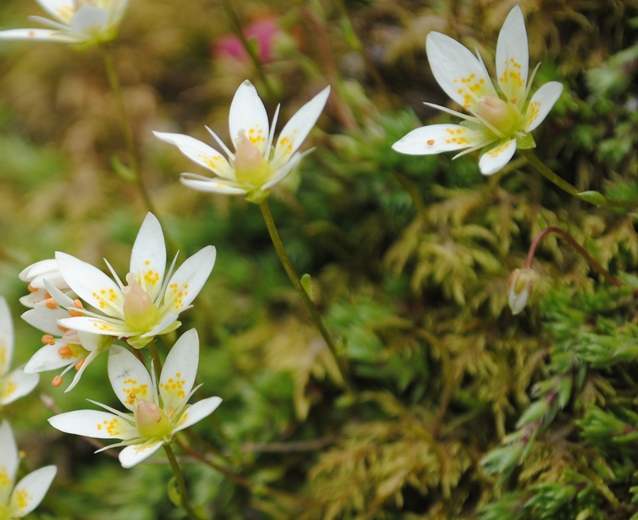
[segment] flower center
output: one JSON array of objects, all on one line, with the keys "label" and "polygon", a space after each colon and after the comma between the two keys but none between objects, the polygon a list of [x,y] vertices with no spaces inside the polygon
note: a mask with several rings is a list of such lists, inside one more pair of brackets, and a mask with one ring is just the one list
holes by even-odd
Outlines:
[{"label": "flower center", "polygon": [[138,400],[135,405],[134,416],[138,432],[145,438],[163,438],[170,435],[171,430],[167,416],[159,406],[152,402],[144,400]]},{"label": "flower center", "polygon": [[157,323],[159,313],[149,294],[141,287],[133,273],[128,273],[126,279],[128,286],[123,288],[124,300],[123,308],[124,314],[124,320],[126,324],[131,330],[144,332],[149,330]]},{"label": "flower center", "polygon": [[509,136],[520,126],[521,118],[517,110],[513,105],[493,96],[484,96],[479,99],[478,115],[505,136]]},{"label": "flower center", "polygon": [[255,188],[261,187],[268,179],[270,175],[270,168],[268,162],[264,158],[260,150],[246,135],[245,131],[241,129],[234,144],[236,149],[234,164],[236,177],[239,182],[248,184]]}]

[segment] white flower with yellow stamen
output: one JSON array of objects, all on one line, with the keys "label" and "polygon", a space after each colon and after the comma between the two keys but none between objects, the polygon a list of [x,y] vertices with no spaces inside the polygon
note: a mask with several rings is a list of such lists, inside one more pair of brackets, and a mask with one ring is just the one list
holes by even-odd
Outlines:
[{"label": "white flower with yellow stamen", "polygon": [[38,506],[47,492],[57,472],[57,468],[53,465],[40,468],[24,477],[14,486],[19,460],[19,454],[13,433],[8,422],[4,421],[0,425],[0,519],[15,519],[24,517]]},{"label": "white flower with yellow stamen", "polygon": [[326,88],[300,109],[284,127],[277,141],[273,139],[279,110],[278,106],[271,126],[264,105],[250,81],[246,80],[239,87],[232,101],[229,114],[229,129],[235,153],[231,151],[213,131],[207,128],[226,156],[201,141],[183,134],[154,132],[157,137],[178,147],[180,151],[190,159],[214,173],[217,177],[211,178],[193,173],[182,173],[181,184],[199,191],[233,195],[246,195],[252,201],[259,202],[268,195],[268,190],[288,175],[307,152],[299,154],[298,150],[316,122],[329,96],[330,88]]},{"label": "white flower with yellow stamen", "polygon": [[61,414],[48,419],[52,426],[63,432],[102,439],[120,439],[122,441],[97,451],[126,445],[118,457],[123,467],[129,468],[144,460],[155,452],[165,443],[170,443],[174,434],[192,425],[211,414],[223,400],[219,397],[209,397],[191,405],[186,404],[199,386],[193,388],[199,360],[199,342],[196,330],[192,329],[181,336],[171,350],[162,369],[158,385],[144,366],[131,352],[120,346],[113,346],[109,354],[108,371],[110,381],[119,400],[130,413],[124,413],[103,404],[90,401],[108,411],[80,410]]},{"label": "white flower with yellow stamen", "polygon": [[476,57],[465,47],[450,37],[437,32],[430,32],[426,39],[426,52],[435,78],[443,90],[471,115],[465,114],[429,103],[425,104],[465,119],[463,124],[435,124],[419,128],[411,132],[393,145],[393,149],[401,153],[413,155],[426,155],[458,150],[463,150],[455,158],[475,150],[489,148],[480,156],[479,165],[482,174],[491,175],[507,164],[517,149],[533,148],[535,143],[530,133],[543,121],[562,93],[563,86],[557,82],[546,83],[527,101],[535,72],[528,78],[529,53],[524,20],[520,7],[516,6],[510,11],[499,34],[496,51],[497,91],[480,57]]},{"label": "white flower with yellow stamen", "polygon": [[33,15],[31,19],[51,28],[49,29],[30,28],[0,31],[0,39],[17,40],[40,40],[79,44],[90,44],[110,41],[116,37],[118,26],[128,5],[129,0],[37,0],[40,5],[53,19]]},{"label": "white flower with yellow stamen", "polygon": [[188,308],[203,286],[211,272],[215,263],[216,251],[213,246],[207,246],[186,260],[172,275],[175,261],[166,273],[166,248],[160,223],[154,215],[148,213],[140,229],[132,250],[129,272],[125,278],[127,285],[122,282],[107,262],[115,281],[95,267],[68,254],[57,252],[56,259],[59,270],[67,284],[80,299],[72,300],[51,284],[44,283],[57,304],[70,312],[73,316],[57,320],[60,326],[77,331],[120,338],[135,348],[143,348],[157,335],[164,334],[178,328],[181,324],[178,320],[179,314]]},{"label": "white flower with yellow stamen", "polygon": [[0,297],[0,407],[10,403],[23,396],[31,392],[39,382],[39,376],[36,374],[25,373],[23,366],[10,371],[10,367],[13,354],[14,342],[14,332],[12,319],[8,305],[4,297]]}]

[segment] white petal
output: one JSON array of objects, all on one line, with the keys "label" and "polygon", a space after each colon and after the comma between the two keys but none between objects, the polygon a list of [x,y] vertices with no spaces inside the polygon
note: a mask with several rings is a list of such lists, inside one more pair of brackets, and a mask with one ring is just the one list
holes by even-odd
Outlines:
[{"label": "white petal", "polygon": [[175,433],[189,427],[194,424],[213,413],[217,407],[221,404],[222,400],[220,397],[215,396],[213,397],[207,398],[197,402],[187,408],[180,418],[180,422],[172,432]]},{"label": "white petal", "polygon": [[0,446],[2,446],[0,453],[0,504],[6,504],[12,489],[19,460],[18,450],[12,430],[8,421],[3,421],[0,425]]},{"label": "white petal", "polygon": [[513,139],[504,143],[501,143],[494,148],[484,153],[479,160],[479,167],[483,175],[490,175],[502,169],[510,160],[516,151],[516,140]]},{"label": "white petal", "polygon": [[449,151],[459,150],[471,147],[480,147],[490,142],[493,138],[482,132],[459,125],[449,124],[436,124],[414,129],[391,147],[397,152],[410,155],[425,155],[436,154]]},{"label": "white petal", "polygon": [[9,307],[4,297],[0,297],[0,377],[7,373],[9,369],[13,353],[14,337],[13,322]]},{"label": "white petal", "polygon": [[53,41],[70,43],[76,41],[72,38],[62,34],[59,31],[47,29],[12,29],[10,30],[0,31],[0,39],[11,40],[30,40]]},{"label": "white petal", "polygon": [[269,133],[269,123],[267,113],[264,105],[257,93],[255,88],[250,81],[245,80],[238,88],[232,101],[229,114],[229,127],[231,139],[233,143],[237,140],[239,133],[243,130],[252,143],[264,154]]},{"label": "white petal", "polygon": [[99,269],[70,255],[60,252],[56,252],[56,259],[61,273],[73,291],[81,298],[108,316],[122,318],[124,298],[120,288],[117,284]]},{"label": "white petal", "polygon": [[498,82],[501,89],[511,103],[519,105],[524,104],[528,73],[529,56],[527,35],[523,15],[518,4],[509,13],[499,34],[496,50],[496,66]]},{"label": "white petal", "polygon": [[26,373],[36,373],[58,369],[76,363],[88,355],[87,351],[80,347],[71,348],[69,354],[64,356],[60,354],[60,350],[65,344],[57,341],[54,345],[46,345],[39,349],[29,360],[25,366]]},{"label": "white petal", "polygon": [[149,444],[139,444],[128,446],[121,451],[119,455],[119,459],[122,467],[129,468],[134,466],[148,458],[154,453],[164,444],[162,440]]},{"label": "white petal", "polygon": [[165,363],[162,369],[159,384],[159,392],[162,399],[163,409],[170,417],[186,403],[195,381],[199,358],[199,339],[196,329],[191,329],[183,334],[176,342],[166,358]]},{"label": "white petal", "polygon": [[531,99],[525,114],[527,131],[530,132],[540,125],[554,105],[562,93],[563,89],[563,85],[558,82],[548,82],[540,88],[538,90]]},{"label": "white petal", "polygon": [[108,363],[108,371],[109,379],[118,398],[127,409],[134,411],[134,406],[138,398],[155,403],[155,397],[153,394],[153,386],[151,378],[145,366],[128,350],[118,345],[114,345],[110,348]]},{"label": "white petal", "polygon": [[84,332],[99,335],[104,335],[116,337],[132,335],[130,329],[125,325],[123,321],[119,322],[114,322],[110,320],[88,317],[72,317],[70,318],[60,319],[58,323],[63,327],[80,332]]},{"label": "white petal", "polygon": [[224,194],[225,195],[244,195],[248,192],[241,188],[230,186],[218,179],[209,179],[193,173],[186,173],[181,174],[180,180],[183,185],[194,190],[203,192]]},{"label": "white petal", "polygon": [[154,302],[161,287],[163,281],[166,265],[166,248],[162,229],[159,221],[152,213],[148,213],[139,231],[132,249],[129,272],[135,274],[140,285],[149,295]]},{"label": "white petal", "polygon": [[108,28],[109,14],[106,10],[92,6],[84,3],[76,12],[72,18],[70,24],[72,31],[89,36],[95,35],[104,31]]},{"label": "white petal", "polygon": [[39,374],[25,373],[24,366],[14,369],[4,380],[4,385],[0,385],[0,405],[6,405],[31,392],[37,385],[39,381]]},{"label": "white petal", "polygon": [[69,385],[65,390],[65,393],[71,391],[79,382],[84,372],[93,361],[95,359],[109,348],[110,348],[111,344],[109,341],[108,343],[104,344],[99,348],[95,350],[91,351],[85,359],[81,366],[77,371],[72,381]]},{"label": "white petal", "polygon": [[304,151],[303,153],[295,153],[291,158],[286,161],[284,165],[277,170],[275,175],[268,180],[260,189],[264,191],[270,188],[275,185],[282,180],[289,174],[293,171],[293,170],[299,163],[304,156],[313,151],[313,149]]},{"label": "white petal", "polygon": [[39,305],[34,308],[25,311],[21,316],[22,319],[32,326],[49,334],[56,336],[60,336],[62,332],[58,325],[58,320],[63,319],[69,316],[69,312],[60,307],[52,309],[44,305]]},{"label": "white petal", "polygon": [[273,161],[277,164],[280,160],[290,158],[299,148],[315,124],[321,113],[326,103],[330,93],[330,87],[326,87],[310,101],[300,108],[284,127],[278,138],[275,149],[275,153]]},{"label": "white petal", "polygon": [[48,419],[49,423],[55,428],[63,432],[78,435],[90,437],[107,439],[111,438],[128,439],[139,437],[139,433],[133,425],[119,416],[112,413],[96,410],[78,410],[59,414]]},{"label": "white petal", "polygon": [[128,6],[129,0],[112,0],[110,7],[110,18],[112,23],[116,25],[120,22]]},{"label": "white petal", "polygon": [[62,22],[68,22],[75,11],[75,0],[37,0],[38,4],[49,14]]},{"label": "white petal", "polygon": [[187,157],[203,167],[212,171],[221,177],[232,180],[235,180],[234,171],[228,161],[220,152],[199,140],[189,136],[181,134],[173,133],[153,132],[155,136],[164,141],[174,145]]},{"label": "white petal", "polygon": [[12,494],[10,509],[19,519],[35,509],[40,503],[46,494],[56,474],[57,470],[55,466],[51,465],[36,470],[24,477],[16,486]]},{"label": "white petal", "polygon": [[479,98],[485,95],[497,97],[497,95],[485,66],[467,48],[448,36],[437,32],[430,32],[426,39],[426,51],[433,74],[440,86],[448,95],[452,99],[467,110],[474,111]]},{"label": "white petal", "polygon": [[214,266],[216,257],[216,249],[212,246],[206,246],[195,254],[187,259],[172,276],[169,282],[164,299],[162,309],[163,313],[167,307],[170,312],[178,313],[190,305],[202,288],[209,276]]},{"label": "white petal", "polygon": [[[36,279],[40,279],[44,277],[48,277],[50,275],[59,274],[56,259],[46,259],[34,263],[23,269],[18,276],[20,280],[31,283]],[[43,285],[33,285],[37,287],[43,287]]]}]

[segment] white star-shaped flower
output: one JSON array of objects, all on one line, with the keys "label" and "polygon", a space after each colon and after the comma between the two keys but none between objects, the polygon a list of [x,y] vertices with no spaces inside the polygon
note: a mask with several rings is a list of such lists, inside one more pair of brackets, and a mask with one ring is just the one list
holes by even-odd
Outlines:
[{"label": "white star-shaped flower", "polygon": [[246,195],[250,200],[258,202],[267,196],[269,189],[287,176],[306,154],[297,152],[319,117],[329,96],[330,88],[326,88],[298,110],[284,127],[278,139],[274,141],[274,133],[279,111],[278,107],[271,126],[264,105],[250,81],[246,80],[239,87],[232,101],[229,114],[229,129],[235,152],[233,153],[211,129],[207,128],[223,153],[196,139],[183,134],[154,132],[157,137],[176,146],[187,157],[215,174],[212,178],[193,173],[182,173],[181,182],[186,186],[200,191],[232,195]]},{"label": "white star-shaped flower", "polygon": [[221,397],[209,397],[189,406],[187,402],[199,387],[193,388],[199,361],[199,339],[195,329],[191,329],[181,336],[169,353],[162,369],[158,385],[141,362],[129,351],[122,347],[115,345],[110,349],[108,367],[109,379],[118,398],[129,413],[123,413],[106,405],[90,401],[108,411],[80,410],[60,414],[49,419],[50,425],[63,432],[102,439],[120,439],[122,441],[102,449],[125,446],[118,457],[122,466],[128,468],[140,463],[154,453],[165,443],[170,443],[174,434],[192,425],[211,414],[222,402]]},{"label": "white star-shaped flower", "polygon": [[15,29],[0,31],[0,39],[15,40],[37,40],[52,41],[76,44],[90,44],[110,41],[116,37],[118,27],[130,0],[37,0],[38,3],[53,19],[33,15],[31,19],[49,27],[48,29],[37,28]]},{"label": "white star-shaped flower", "polygon": [[122,282],[108,262],[108,266],[115,280],[111,279],[99,269],[68,254],[57,251],[55,258],[62,277],[79,299],[73,300],[51,284],[45,282],[48,291],[58,305],[72,313],[71,317],[59,319],[58,324],[65,328],[88,333],[109,336],[122,339],[135,348],[143,348],[157,335],[164,334],[178,328],[181,324],[178,320],[179,314],[190,307],[192,302],[202,288],[213,268],[216,257],[216,248],[208,245],[189,258],[173,273],[175,261],[166,272],[166,248],[160,223],[154,215],[148,213],[135,240],[131,256],[129,271],[125,278],[127,285]]},{"label": "white star-shaped flower", "polygon": [[413,155],[436,154],[449,151],[463,150],[455,158],[475,150],[486,148],[479,161],[479,168],[484,175],[490,175],[498,171],[509,162],[516,150],[535,147],[535,143],[530,133],[543,121],[562,93],[563,86],[557,82],[549,82],[539,88],[528,102],[528,97],[535,72],[528,78],[529,51],[525,26],[521,9],[517,6],[510,11],[499,34],[496,51],[497,89],[493,83],[480,56],[475,56],[465,47],[450,37],[437,32],[430,32],[426,39],[426,52],[435,78],[443,90],[470,115],[428,103],[425,104],[465,119],[462,124],[435,124],[419,128],[409,133],[393,145],[393,149],[401,153]]},{"label": "white star-shaped flower", "polygon": [[24,517],[38,506],[47,492],[57,472],[57,468],[52,465],[41,468],[25,476],[15,485],[15,480],[19,462],[19,453],[12,430],[8,422],[4,421],[0,425],[0,519],[15,519]]},{"label": "white star-shaped flower", "polygon": [[36,374],[25,373],[23,365],[10,372],[10,367],[13,354],[14,342],[14,332],[12,319],[8,305],[4,297],[0,297],[0,406],[8,404],[25,395],[31,392],[39,382],[39,376]]}]

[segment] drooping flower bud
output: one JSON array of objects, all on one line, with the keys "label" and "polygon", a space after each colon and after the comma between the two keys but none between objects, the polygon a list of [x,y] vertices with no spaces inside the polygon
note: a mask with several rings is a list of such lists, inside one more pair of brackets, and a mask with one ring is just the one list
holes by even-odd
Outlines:
[{"label": "drooping flower bud", "polygon": [[170,434],[171,430],[167,416],[161,408],[153,402],[144,400],[138,400],[135,406],[134,415],[138,432],[144,437],[149,438],[162,438]]},{"label": "drooping flower bud", "polygon": [[240,130],[234,143],[236,149],[234,162],[236,178],[239,182],[248,184],[255,188],[260,188],[268,179],[270,175],[270,168],[267,160],[263,157],[262,153],[256,145],[246,135],[245,130]]},{"label": "drooping flower bud", "polygon": [[534,285],[539,275],[532,268],[524,268],[522,269],[515,269],[511,274],[508,281],[509,290],[508,293],[508,302],[514,316],[518,314],[526,307],[529,298],[533,293],[535,288]]},{"label": "drooping flower bud", "polygon": [[124,302],[123,307],[125,324],[133,330],[145,331],[151,329],[158,319],[158,310],[150,296],[139,284],[134,274],[128,272],[126,279],[129,285],[123,288]]},{"label": "drooping flower bud", "polygon": [[478,102],[478,115],[485,121],[501,132],[505,136],[511,135],[513,131],[517,129],[521,122],[521,118],[515,107],[512,104],[508,103],[497,97],[491,96],[482,96]]}]

